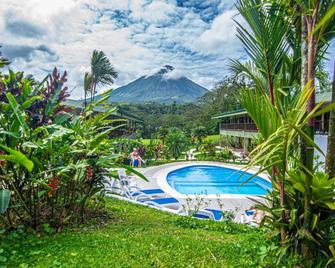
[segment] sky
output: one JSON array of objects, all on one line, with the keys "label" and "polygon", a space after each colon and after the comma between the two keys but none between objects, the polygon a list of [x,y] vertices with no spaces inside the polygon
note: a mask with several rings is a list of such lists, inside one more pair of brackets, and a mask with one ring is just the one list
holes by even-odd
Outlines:
[{"label": "sky", "polygon": [[[211,90],[215,84],[229,74],[228,58],[245,60],[246,56],[241,43],[236,36],[236,25],[232,18],[239,20],[233,0],[46,0],[0,0],[0,52],[12,61],[11,68],[15,70],[23,70],[39,79],[43,78],[56,66],[59,70],[68,72],[68,85],[71,92],[71,98],[79,98],[83,96],[83,80],[84,72],[89,70],[90,55],[94,49],[104,51],[119,74],[112,88],[116,88],[126,84],[144,75],[149,75],[154,73],[166,64],[174,66],[173,76],[186,76],[197,83]],[[334,59],[335,41],[330,48],[331,53],[329,57]],[[329,61],[326,66],[328,70],[332,70],[332,65]],[[99,88],[100,93],[107,88]]]}]

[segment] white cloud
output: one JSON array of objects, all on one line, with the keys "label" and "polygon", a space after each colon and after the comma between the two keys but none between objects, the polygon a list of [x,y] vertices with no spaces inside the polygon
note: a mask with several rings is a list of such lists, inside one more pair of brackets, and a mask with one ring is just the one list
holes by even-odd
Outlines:
[{"label": "white cloud", "polygon": [[158,0],[147,3],[149,1],[141,0],[130,1],[129,7],[131,11],[132,18],[137,19],[143,20],[149,23],[158,23],[162,22],[166,23],[173,19],[173,17],[177,15],[176,9],[175,5],[162,0]]},{"label": "white cloud", "polygon": [[174,66],[175,70],[168,75],[177,77],[186,76],[205,87],[210,88],[228,73],[226,58],[236,58],[242,55],[240,42],[235,36],[235,25],[232,19],[236,11],[229,0],[188,1],[182,6],[178,6],[175,0],[157,0],[153,1],[143,0],[58,0],[54,1],[38,0],[28,0],[22,1],[0,0],[0,38],[3,52],[7,52],[11,57],[12,63],[11,68],[24,71],[32,74],[39,79],[43,78],[55,65],[61,70],[67,70],[69,75],[68,80],[69,89],[74,89],[71,96],[77,98],[82,97],[82,84],[84,73],[89,67],[90,55],[93,49],[103,50],[107,55],[119,73],[119,77],[115,82],[114,88],[121,86],[143,75],[151,74],[167,63]]},{"label": "white cloud", "polygon": [[227,50],[232,51],[238,47],[238,40],[236,36],[236,28],[234,23],[233,18],[236,14],[236,10],[228,10],[223,13],[215,18],[211,26],[211,28],[203,32],[199,38],[195,43],[196,48],[204,53],[212,53],[225,54],[230,55]]}]

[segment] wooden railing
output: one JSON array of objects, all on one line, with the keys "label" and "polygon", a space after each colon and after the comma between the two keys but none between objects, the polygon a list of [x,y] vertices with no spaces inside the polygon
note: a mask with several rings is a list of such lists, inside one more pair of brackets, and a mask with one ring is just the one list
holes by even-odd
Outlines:
[{"label": "wooden railing", "polygon": [[230,130],[243,131],[256,132],[258,131],[256,125],[253,123],[221,123],[220,125],[220,129],[223,130]]}]

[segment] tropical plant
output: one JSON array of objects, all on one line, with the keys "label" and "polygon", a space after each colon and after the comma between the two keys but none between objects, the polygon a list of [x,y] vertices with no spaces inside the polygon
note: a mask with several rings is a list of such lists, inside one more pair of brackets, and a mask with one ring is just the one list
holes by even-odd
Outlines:
[{"label": "tropical plant", "polygon": [[147,152],[146,157],[152,157],[156,160],[162,158],[164,147],[164,145],[160,140],[150,139],[150,143],[147,147]]},{"label": "tropical plant", "polygon": [[162,140],[164,144],[164,142],[167,135],[168,135],[169,129],[166,127],[161,126],[161,128],[160,126],[157,132],[158,138]]},{"label": "tropical plant", "polygon": [[165,145],[166,145],[168,150],[172,155],[175,160],[177,160],[180,156],[184,150],[188,149],[188,140],[184,133],[184,132],[177,128],[170,128],[168,133],[166,136],[165,141]]},{"label": "tropical plant", "polygon": [[[260,165],[271,174],[271,178],[274,188],[270,196],[271,217],[277,219],[271,223],[271,227],[280,233],[281,244],[288,247],[291,252],[303,253],[307,264],[313,255],[320,257],[322,251],[329,257],[331,249],[323,247],[319,249],[313,238],[318,235],[313,226],[313,211],[321,211],[321,207],[313,206],[313,189],[314,185],[313,152],[317,147],[313,140],[313,123],[314,117],[334,108],[334,104],[317,112],[321,104],[315,105],[314,100],[314,90],[315,70],[320,64],[324,50],[333,34],[333,13],[334,1],[284,1],[240,0],[236,6],[247,23],[248,27],[238,23],[238,34],[251,60],[244,64],[238,61],[232,61],[232,68],[237,74],[247,76],[253,83],[252,90],[247,90],[242,93],[242,103],[257,126],[264,141],[252,152],[253,158],[250,165]],[[304,173],[305,190],[303,194],[294,189],[295,203],[290,200],[293,186],[290,186],[291,171]],[[294,215],[292,211],[297,211],[295,206],[302,206],[298,216],[302,224],[296,225],[292,235],[289,223]],[[305,29],[307,33],[305,37],[307,41],[301,39],[304,35]],[[329,226],[325,225],[324,232]]]},{"label": "tropical plant", "polygon": [[[115,153],[113,141],[109,137],[114,130],[123,125],[124,120],[116,119],[110,119],[115,112],[115,108],[107,108],[101,113],[94,112],[96,106],[101,106],[108,98],[108,94],[102,94],[99,101],[91,103],[78,115],[73,114],[63,103],[68,95],[67,88],[63,85],[66,81],[66,72],[61,76],[56,69],[49,75],[40,83],[20,72],[16,73],[10,70],[7,74],[0,74],[0,181],[2,202],[0,207],[2,212],[8,207],[6,215],[0,216],[9,227],[19,224],[27,224],[37,229],[44,223],[57,227],[73,222],[85,220],[92,199],[99,194],[103,194],[105,180],[112,176],[117,176],[113,170],[117,165],[117,158],[120,156]],[[10,192],[10,206],[8,206]]]},{"label": "tropical plant", "polygon": [[216,152],[216,143],[212,141],[207,141],[200,146],[200,150],[204,155],[204,156],[208,157],[209,156],[215,156]]},{"label": "tropical plant", "polygon": [[[283,8],[274,1],[266,5],[266,1],[260,0],[239,0],[236,5],[239,12],[246,21],[250,28],[246,28],[240,23],[236,21],[237,25],[238,37],[243,44],[251,61],[243,64],[238,61],[231,61],[231,68],[237,73],[242,73],[252,80],[257,87],[263,91],[269,94],[271,103],[274,103],[274,88],[278,74],[285,64],[285,57],[289,50],[289,43],[287,39],[289,32],[290,25],[284,21],[282,16]],[[290,60],[288,57],[286,60]]]},{"label": "tropical plant", "polygon": [[85,103],[86,104],[87,93],[90,93],[90,101],[93,101],[96,93],[96,89],[97,85],[110,85],[114,83],[114,79],[118,77],[118,74],[107,57],[103,51],[94,50],[91,57],[91,61],[90,65],[91,69],[89,73],[85,73],[84,81],[84,85]]},{"label": "tropical plant", "polygon": [[[308,136],[303,130],[309,119],[323,113],[335,105],[334,104],[318,111],[322,104],[318,104],[311,113],[307,113],[307,103],[313,90],[309,89],[302,92],[298,92],[293,96],[284,96],[282,105],[273,106],[268,96],[256,91],[248,90],[243,93],[241,101],[254,121],[262,135],[268,135],[266,139],[251,152],[252,159],[248,166],[260,166],[259,172],[265,171],[273,175],[271,167],[276,166],[276,172],[271,178],[273,189],[267,198],[267,206],[260,202],[259,208],[265,210],[268,214],[265,218],[265,222],[273,228],[276,234],[280,232],[282,249],[278,257],[282,257],[286,254],[305,253],[305,245],[312,256],[320,259],[325,254],[328,258],[332,257],[333,242],[329,240],[327,236],[332,231],[330,223],[335,215],[333,203],[335,185],[335,181],[322,173],[313,174],[313,171],[306,169],[299,160],[299,140],[304,139],[308,145],[321,150]],[[309,207],[312,219],[311,223],[306,229],[305,224],[306,211]],[[310,207],[305,206],[305,197],[308,192],[312,193]],[[311,185],[306,184],[307,177],[306,172],[313,178]],[[324,239],[325,244],[318,243],[319,239]],[[310,262],[310,258],[306,258],[306,264]],[[321,229],[314,227],[318,223]],[[309,192],[306,187],[310,187]]]},{"label": "tropical plant", "polygon": [[207,136],[207,132],[206,128],[202,126],[197,126],[199,127],[194,128],[191,133],[192,141],[192,142],[196,144],[198,151],[198,146],[202,143],[203,139]]}]

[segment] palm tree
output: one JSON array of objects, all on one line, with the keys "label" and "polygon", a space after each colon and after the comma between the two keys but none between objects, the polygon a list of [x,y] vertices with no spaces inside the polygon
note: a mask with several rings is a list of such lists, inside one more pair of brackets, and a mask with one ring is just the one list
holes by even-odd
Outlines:
[{"label": "palm tree", "polygon": [[[287,120],[292,120],[287,116],[292,109],[299,110],[299,116],[302,110],[309,118],[308,122],[300,119],[299,127],[308,126],[306,134],[299,129],[299,135],[295,135],[298,130],[285,126],[286,130],[300,138],[308,150],[305,158],[299,165],[304,166],[303,170],[310,171],[306,173],[306,193],[304,197],[305,207],[304,212],[304,229],[309,233],[312,219],[311,208],[311,192],[313,164],[313,155],[315,144],[313,144],[314,123],[311,115],[315,114],[315,71],[322,59],[330,40],[334,35],[335,29],[334,16],[334,1],[280,1],[254,0],[238,0],[237,8],[248,24],[248,28],[238,23],[238,35],[250,59],[246,64],[238,61],[232,61],[231,67],[236,73],[241,74],[253,81],[254,89],[254,94],[261,94],[257,97],[251,95],[248,102],[244,101],[244,105],[250,115],[257,125],[265,141],[277,143],[276,151],[283,144],[281,157],[269,162],[267,168],[272,168],[272,178],[279,188],[280,197],[281,221],[281,240],[285,240],[285,201],[285,181],[288,157],[293,152],[286,140],[273,140],[281,130],[281,124]],[[302,96],[308,97],[308,109],[304,110],[302,106],[297,107],[297,99],[299,95],[295,89],[300,88],[305,91]],[[264,156],[268,156],[275,151],[268,150],[268,154],[264,149]],[[258,154],[256,158],[261,158],[262,154]],[[260,148],[266,148],[265,143]]]},{"label": "palm tree", "polygon": [[187,149],[188,145],[188,140],[184,133],[184,132],[177,128],[170,128],[168,133],[165,138],[168,149],[176,161],[180,155],[181,155],[183,151]]},{"label": "palm tree", "polygon": [[[290,29],[290,20],[284,18],[285,11],[284,7],[274,2],[268,5],[262,0],[239,0],[236,5],[238,10],[248,24],[249,29],[237,22],[238,26],[237,30],[239,38],[243,44],[246,51],[251,60],[246,63],[242,63],[238,61],[232,61],[231,68],[238,74],[245,76],[253,82],[256,91],[262,92],[263,97],[260,97],[260,101],[269,96],[270,106],[275,106],[279,104],[284,95],[277,89],[281,88],[287,91],[295,84],[299,78],[298,72],[293,67],[297,57],[296,53],[289,55],[290,44],[293,52],[297,51],[296,43],[290,41],[291,34]],[[277,181],[280,193],[280,203],[282,208],[284,207],[285,191],[283,182],[275,164],[273,164],[271,173],[274,181]],[[277,129],[277,120],[272,120],[275,118],[269,118],[270,121],[265,122],[266,127],[259,129],[264,139],[268,139]],[[259,103],[264,106],[264,111],[259,110],[258,114],[268,113],[265,103]],[[281,239],[285,240],[285,232],[283,228],[281,231]],[[281,217],[283,222],[285,217],[285,212],[283,208]],[[253,118],[257,125],[257,118]]]},{"label": "palm tree", "polygon": [[[313,1],[300,1],[297,5],[297,10],[301,15],[301,24],[303,30],[306,30],[306,36],[302,36],[302,47],[305,48],[302,52],[301,59],[303,73],[301,75],[301,88],[306,90],[308,84],[311,88],[315,88],[316,69],[321,62],[331,39],[334,37],[335,25],[335,18],[334,14],[335,8],[335,2],[332,0],[317,0]],[[312,219],[311,203],[312,193],[311,187],[313,178],[313,176],[307,172],[306,175],[306,184],[305,205],[304,226],[305,230],[309,231]],[[313,170],[314,158],[314,148],[307,146],[303,141],[302,146],[302,164],[309,170]],[[314,140],[315,125],[314,118],[310,118],[307,125],[306,133],[310,139]],[[315,104],[315,90],[308,100],[308,107],[307,112],[313,111]],[[306,257],[310,254],[307,250],[304,254]]]},{"label": "palm tree", "polygon": [[94,50],[91,57],[91,69],[90,73],[85,73],[84,85],[85,99],[85,106],[86,102],[87,93],[90,93],[90,101],[92,102],[96,93],[96,89],[97,85],[109,85],[114,83],[114,79],[118,78],[118,74],[107,57],[103,51]]}]

